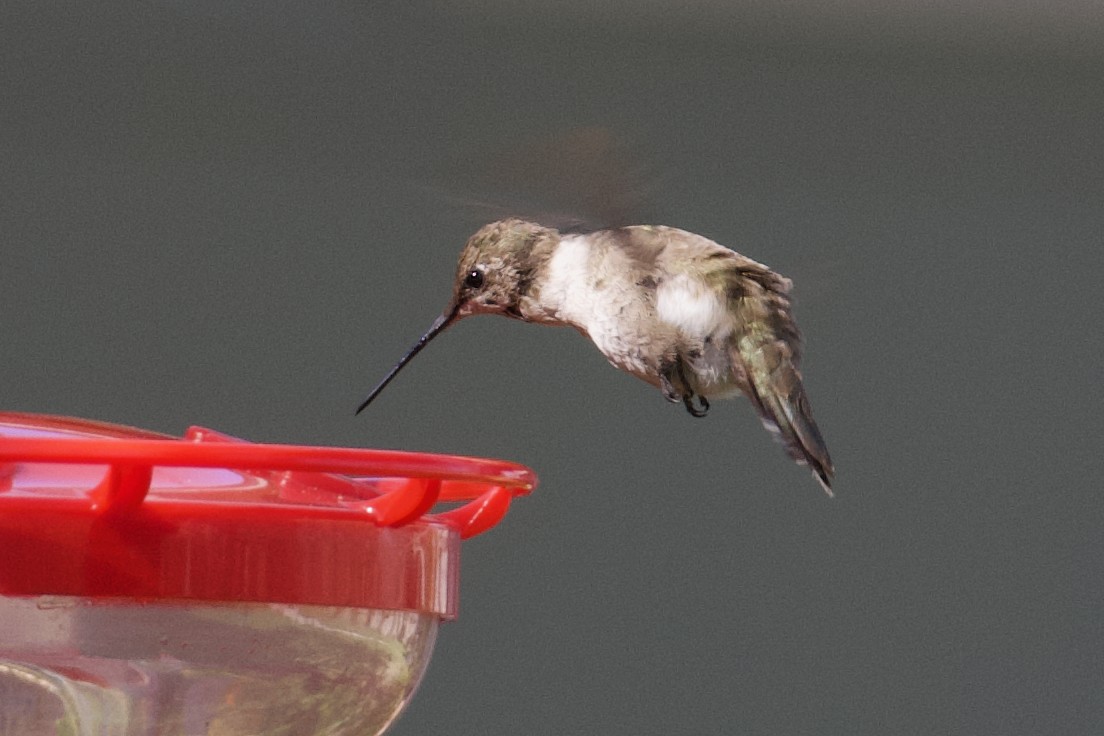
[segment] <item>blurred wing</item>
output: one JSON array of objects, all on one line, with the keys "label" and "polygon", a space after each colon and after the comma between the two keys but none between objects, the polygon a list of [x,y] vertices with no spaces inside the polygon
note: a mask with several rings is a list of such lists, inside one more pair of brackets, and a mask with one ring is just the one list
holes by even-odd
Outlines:
[{"label": "blurred wing", "polygon": [[650,177],[640,163],[641,156],[603,127],[584,127],[533,140],[513,147],[459,156],[441,173],[445,183],[432,187],[452,203],[472,209],[481,222],[517,217],[565,232],[585,232],[618,227],[640,219],[648,199]]}]

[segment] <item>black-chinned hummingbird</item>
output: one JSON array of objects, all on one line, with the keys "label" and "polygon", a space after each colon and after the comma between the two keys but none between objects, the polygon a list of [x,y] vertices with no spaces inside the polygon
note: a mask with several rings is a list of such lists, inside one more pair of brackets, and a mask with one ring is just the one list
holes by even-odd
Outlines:
[{"label": "black-chinned hummingbird", "polygon": [[801,337],[791,313],[790,281],[765,266],[700,235],[666,226],[628,226],[572,235],[522,219],[506,219],[483,226],[468,241],[459,258],[452,298],[443,313],[362,402],[356,413],[361,412],[426,344],[456,321],[475,314],[499,314],[530,323],[574,327],[591,340],[612,365],[659,388],[668,402],[681,403],[695,417],[706,416],[710,399],[747,395],[764,423],[796,462],[806,465],[830,496],[834,466],[812,415],[799,370]]}]

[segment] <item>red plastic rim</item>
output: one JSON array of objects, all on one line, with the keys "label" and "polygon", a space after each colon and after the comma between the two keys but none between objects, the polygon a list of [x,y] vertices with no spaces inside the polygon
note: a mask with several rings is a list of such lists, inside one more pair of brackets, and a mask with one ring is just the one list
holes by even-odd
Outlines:
[{"label": "red plastic rim", "polygon": [[[529,493],[538,482],[532,471],[520,465],[492,460],[394,451],[247,443],[203,428],[191,428],[182,441],[131,428],[66,418],[0,412],[0,594],[106,596],[244,601],[263,600],[427,611],[446,617],[455,616],[459,540],[488,530],[504,516],[513,497]],[[436,503],[463,502],[445,513],[429,514]]]}]

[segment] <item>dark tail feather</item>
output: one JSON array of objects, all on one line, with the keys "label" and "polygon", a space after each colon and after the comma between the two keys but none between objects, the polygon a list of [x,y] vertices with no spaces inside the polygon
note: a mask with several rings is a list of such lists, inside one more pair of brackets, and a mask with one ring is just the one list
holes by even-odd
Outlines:
[{"label": "dark tail feather", "polygon": [[750,394],[765,427],[781,441],[790,457],[800,464],[807,465],[828,495],[833,496],[831,485],[834,469],[825,443],[813,418],[808,399],[803,387],[800,374],[791,359],[788,348],[784,343],[775,342],[757,346],[749,352],[740,351],[747,372]]}]

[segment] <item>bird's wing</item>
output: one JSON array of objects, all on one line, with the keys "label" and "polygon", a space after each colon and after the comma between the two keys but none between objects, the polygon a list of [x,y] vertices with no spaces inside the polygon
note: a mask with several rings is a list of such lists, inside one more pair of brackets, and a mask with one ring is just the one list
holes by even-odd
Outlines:
[{"label": "bird's wing", "polygon": [[791,312],[790,281],[759,264],[752,262],[736,265],[724,275],[730,307],[737,318],[730,349],[734,363],[742,366],[747,378],[747,391],[765,427],[779,439],[793,459],[808,466],[829,495],[834,468],[825,443],[814,419],[799,369],[801,345],[801,336]]}]

